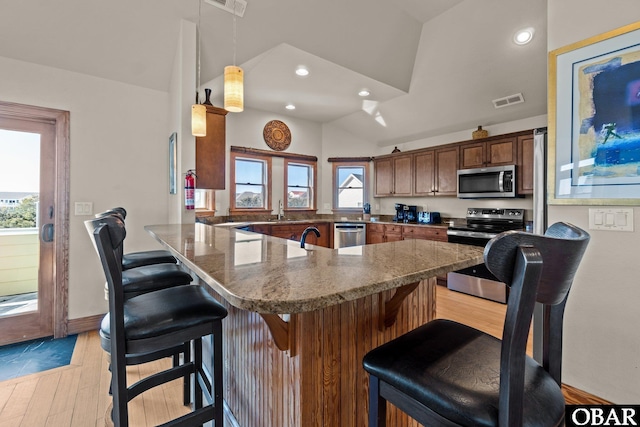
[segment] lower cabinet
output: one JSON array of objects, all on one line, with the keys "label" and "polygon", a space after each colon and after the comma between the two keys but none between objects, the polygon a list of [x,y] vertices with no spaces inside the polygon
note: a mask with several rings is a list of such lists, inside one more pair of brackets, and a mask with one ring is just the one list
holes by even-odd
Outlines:
[{"label": "lower cabinet", "polygon": [[442,227],[432,227],[418,226],[404,225],[402,228],[402,233],[403,239],[417,239],[426,240],[441,241],[446,242],[447,240],[446,228]]},{"label": "lower cabinet", "polygon": [[403,240],[402,239],[402,226],[394,224],[368,223],[367,226],[366,243],[369,244],[383,243]]},{"label": "lower cabinet", "polygon": [[383,243],[408,239],[416,239],[440,241],[447,242],[446,227],[409,225],[374,223],[367,224],[367,244]]}]

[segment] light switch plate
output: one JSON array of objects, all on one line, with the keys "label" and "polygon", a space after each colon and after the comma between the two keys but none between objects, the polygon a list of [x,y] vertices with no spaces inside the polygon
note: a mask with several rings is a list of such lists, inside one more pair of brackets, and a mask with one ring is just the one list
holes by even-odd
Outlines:
[{"label": "light switch plate", "polygon": [[93,203],[91,202],[75,202],[74,205],[74,212],[75,216],[85,216],[92,215],[93,213]]},{"label": "light switch plate", "polygon": [[593,208],[589,208],[589,229],[596,230],[619,231],[634,231],[633,226],[633,208],[613,208],[609,209]]}]

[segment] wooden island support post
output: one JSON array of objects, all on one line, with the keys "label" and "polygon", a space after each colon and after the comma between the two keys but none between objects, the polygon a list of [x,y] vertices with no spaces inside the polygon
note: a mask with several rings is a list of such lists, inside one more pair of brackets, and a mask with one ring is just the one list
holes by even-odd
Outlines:
[{"label": "wooden island support post", "polygon": [[[425,323],[434,318],[436,276],[483,262],[482,248],[427,240],[408,240],[350,248],[330,249],[309,245],[303,250],[297,242],[226,227],[216,227],[202,224],[146,226],[147,231],[178,257],[184,267],[192,271],[230,311],[223,323],[225,365],[224,386],[225,412],[242,427],[269,426],[290,427],[367,426],[368,377],[362,366],[362,357],[371,349]],[[403,413],[392,408],[388,413],[388,426],[419,426]]]}]

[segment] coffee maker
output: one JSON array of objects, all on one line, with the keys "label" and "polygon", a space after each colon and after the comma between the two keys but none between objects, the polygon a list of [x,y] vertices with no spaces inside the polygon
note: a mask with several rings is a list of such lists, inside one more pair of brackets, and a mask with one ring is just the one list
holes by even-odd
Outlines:
[{"label": "coffee maker", "polygon": [[405,223],[416,223],[418,218],[418,207],[414,205],[408,205],[396,203],[395,206],[396,214],[394,218],[394,222]]}]

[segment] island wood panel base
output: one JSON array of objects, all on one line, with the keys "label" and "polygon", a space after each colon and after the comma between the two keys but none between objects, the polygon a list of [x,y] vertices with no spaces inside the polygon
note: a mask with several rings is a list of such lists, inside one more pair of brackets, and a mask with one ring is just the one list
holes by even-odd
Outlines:
[{"label": "island wood panel base", "polygon": [[[230,410],[240,426],[322,427],[331,426],[368,426],[368,375],[362,367],[362,358],[371,349],[427,322],[435,317],[435,294],[436,278],[421,282],[402,302],[395,323],[381,331],[380,326],[381,304],[392,299],[396,291],[388,291],[312,312],[289,315],[289,329],[291,348],[285,352],[278,349],[264,320],[258,313],[237,309],[219,298],[230,312],[223,322],[225,365],[224,398]],[[419,427],[418,423],[390,405],[388,413],[388,426]]]}]

